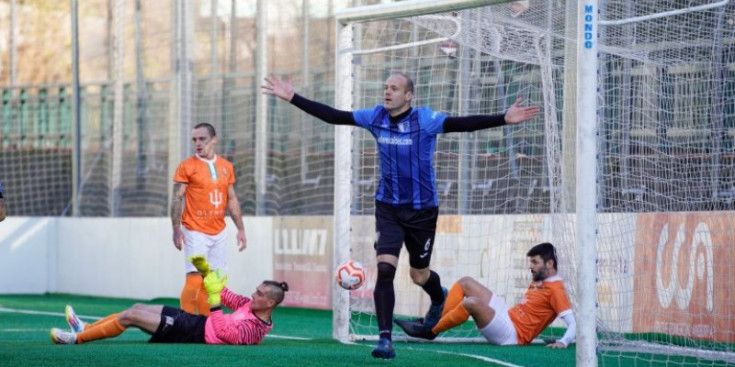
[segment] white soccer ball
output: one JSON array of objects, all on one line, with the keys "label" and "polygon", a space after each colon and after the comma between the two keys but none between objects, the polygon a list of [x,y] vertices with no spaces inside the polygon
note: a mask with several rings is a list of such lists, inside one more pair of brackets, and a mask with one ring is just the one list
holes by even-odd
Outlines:
[{"label": "white soccer ball", "polygon": [[365,280],[365,274],[364,267],[361,263],[351,260],[350,260],[337,267],[336,277],[337,283],[343,288],[347,290],[355,290],[361,287]]}]

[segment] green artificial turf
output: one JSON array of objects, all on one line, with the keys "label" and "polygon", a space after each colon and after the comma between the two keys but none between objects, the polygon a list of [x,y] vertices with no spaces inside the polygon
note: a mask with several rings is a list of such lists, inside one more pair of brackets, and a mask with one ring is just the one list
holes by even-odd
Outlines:
[{"label": "green artificial turf", "polygon": [[[301,367],[350,366],[419,366],[426,367],[459,366],[463,367],[511,365],[549,367],[575,366],[575,345],[563,350],[548,349],[542,345],[498,347],[480,343],[450,344],[396,342],[397,359],[390,361],[372,359],[370,355],[373,342],[342,344],[332,338],[332,313],[328,311],[278,307],[273,315],[274,328],[262,344],[255,346],[233,346],[178,344],[147,344],[148,335],[132,327],[116,338],[101,340],[81,345],[55,345],[50,341],[49,332],[51,327],[67,328],[63,313],[65,304],[72,304],[82,319],[87,321],[123,310],[136,302],[178,306],[178,299],[159,299],[147,301],[53,294],[49,295],[0,295],[0,365],[9,367],[48,366],[196,366],[203,367],[226,366],[297,366]],[[682,362],[686,365],[695,366],[697,360],[666,356],[616,353],[610,356],[599,356],[599,364],[607,366],[672,366]],[[710,361],[710,365],[721,366],[725,364]]]}]

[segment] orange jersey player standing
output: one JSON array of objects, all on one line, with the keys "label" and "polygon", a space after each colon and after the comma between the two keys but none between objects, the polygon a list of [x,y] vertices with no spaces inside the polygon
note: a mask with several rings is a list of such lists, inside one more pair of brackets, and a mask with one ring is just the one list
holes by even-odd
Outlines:
[{"label": "orange jersey player standing", "polygon": [[[225,159],[215,154],[215,146],[217,142],[216,130],[210,123],[200,123],[195,126],[192,132],[192,140],[196,153],[178,166],[173,179],[174,183],[171,216],[173,231],[173,244],[179,250],[184,249],[185,259],[196,254],[203,254],[214,269],[227,270],[226,251],[225,215],[228,210],[237,228],[237,240],[240,252],[244,250],[247,244],[240,206],[234,187],[235,179],[233,165]],[[181,293],[180,304],[182,310],[193,314],[208,315],[207,293],[202,284],[202,278],[191,263],[186,262],[186,281]]]},{"label": "orange jersey player standing", "polygon": [[455,283],[448,294],[443,314],[438,323],[432,327],[428,327],[419,321],[399,320],[394,321],[410,336],[432,340],[440,333],[462,324],[472,316],[479,330],[489,343],[497,345],[525,345],[530,343],[550,324],[559,316],[567,325],[566,333],[559,339],[546,345],[551,348],[564,348],[576,339],[576,321],[561,278],[557,273],[557,264],[556,251],[551,243],[541,243],[530,249],[527,253],[533,280],[525,294],[522,302],[509,309],[503,299],[471,277],[464,277]]}]

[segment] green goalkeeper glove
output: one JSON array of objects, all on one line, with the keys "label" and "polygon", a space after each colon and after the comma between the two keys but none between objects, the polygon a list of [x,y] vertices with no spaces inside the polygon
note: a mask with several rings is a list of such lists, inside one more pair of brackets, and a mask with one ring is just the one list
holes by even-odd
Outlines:
[{"label": "green goalkeeper glove", "polygon": [[204,255],[194,255],[186,259],[192,263],[197,270],[201,275],[202,277],[206,277],[210,271],[210,267]]},{"label": "green goalkeeper glove", "polygon": [[215,307],[221,305],[221,293],[225,287],[227,279],[226,275],[222,276],[220,269],[214,271],[210,271],[207,276],[203,279],[204,286],[208,294],[208,302],[211,307]]}]

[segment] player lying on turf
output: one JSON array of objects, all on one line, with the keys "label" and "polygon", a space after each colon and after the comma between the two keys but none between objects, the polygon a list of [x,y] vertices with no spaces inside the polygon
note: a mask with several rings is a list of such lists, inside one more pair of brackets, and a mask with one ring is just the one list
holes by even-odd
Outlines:
[{"label": "player lying on turf", "polygon": [[[188,258],[202,274],[207,292],[210,309],[210,316],[193,315],[169,306],[137,304],[122,312],[110,315],[91,324],[87,324],[81,321],[74,312],[71,306],[66,306],[66,319],[72,331],[66,331],[55,328],[51,329],[51,340],[58,344],[79,344],[101,339],[115,337],[119,335],[129,327],[134,326],[152,335],[149,342],[164,343],[248,344],[259,344],[271,329],[273,325],[271,317],[273,309],[281,303],[288,288],[286,282],[265,281],[258,286],[250,298],[236,294],[224,286],[228,277],[222,275],[219,270],[211,272],[203,256],[196,255]],[[235,311],[231,314],[224,314],[221,309],[223,305]]]},{"label": "player lying on turf", "polygon": [[440,333],[462,324],[472,316],[478,328],[489,343],[499,345],[527,345],[542,332],[557,316],[562,318],[567,325],[567,330],[561,339],[546,346],[553,348],[564,348],[575,340],[576,322],[561,278],[557,273],[557,261],[554,246],[549,243],[540,243],[527,252],[530,270],[534,278],[526,293],[522,302],[509,309],[502,299],[471,277],[463,277],[453,285],[448,294],[442,316],[436,326],[428,327],[420,321],[396,320],[395,322],[410,336],[432,340]]}]

